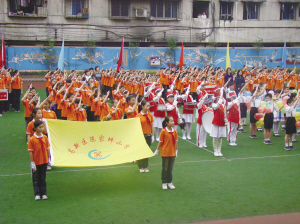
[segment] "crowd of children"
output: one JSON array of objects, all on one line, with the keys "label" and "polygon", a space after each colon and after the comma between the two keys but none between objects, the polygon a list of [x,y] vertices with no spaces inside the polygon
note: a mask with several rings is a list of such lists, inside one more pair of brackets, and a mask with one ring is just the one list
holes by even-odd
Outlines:
[{"label": "crowd of children", "polygon": [[[280,123],[286,132],[284,150],[296,150],[292,143],[297,141],[294,137],[299,126],[296,121],[295,116],[300,118],[299,98],[300,79],[295,69],[289,72],[278,67],[273,69],[260,69],[254,68],[249,71],[245,67],[233,74],[231,69],[214,68],[209,66],[198,68],[194,67],[166,69],[162,68],[155,74],[149,74],[139,71],[125,71],[122,67],[119,73],[115,70],[101,70],[98,66],[94,69],[86,70],[81,74],[76,71],[68,73],[59,69],[55,71],[50,71],[45,75],[47,98],[41,100],[34,88],[30,84],[21,101],[25,108],[24,113],[27,139],[33,167],[38,174],[33,177],[33,181],[40,181],[40,191],[36,190],[38,183],[34,184],[36,196],[47,197],[43,189],[43,173],[45,168],[40,163],[46,164],[46,169],[51,169],[46,160],[47,155],[48,140],[40,137],[47,134],[43,119],[59,119],[73,121],[101,121],[127,119],[139,117],[146,142],[150,146],[155,140],[159,142],[155,155],[161,150],[162,161],[163,165],[162,176],[163,189],[176,189],[172,183],[172,171],[177,151],[177,126],[182,128],[182,139],[193,139],[191,135],[192,123],[197,122],[196,136],[195,140],[199,148],[206,148],[206,137],[208,132],[213,139],[214,156],[221,156],[222,138],[227,137],[229,146],[237,146],[236,142],[238,133],[246,133],[244,126],[246,125],[247,109],[250,109],[250,138],[257,138],[256,131],[262,131],[261,125],[264,124],[264,144],[271,144],[272,128],[274,137],[280,137],[279,133]],[[22,80],[19,76],[19,72],[2,68],[0,79],[0,89],[9,89],[10,101],[0,101],[0,113],[9,111],[9,102],[17,113],[20,109],[20,98],[22,91]],[[203,126],[202,115],[209,110],[214,114],[209,132]],[[148,158],[136,162],[141,173],[148,172]],[[38,149],[38,155],[35,154],[34,146],[38,143],[38,139],[43,139],[44,146]],[[215,93],[212,97],[205,89],[210,86],[216,86]],[[179,109],[181,105],[183,109],[181,114]]]}]

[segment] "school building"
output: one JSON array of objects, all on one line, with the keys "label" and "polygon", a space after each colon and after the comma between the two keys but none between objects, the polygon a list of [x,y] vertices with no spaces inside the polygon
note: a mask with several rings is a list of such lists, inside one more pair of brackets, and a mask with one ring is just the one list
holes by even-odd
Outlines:
[{"label": "school building", "polygon": [[42,46],[49,40],[56,41],[58,46],[64,35],[65,46],[81,46],[88,38],[96,40],[99,47],[114,47],[119,46],[123,36],[128,47],[128,42],[140,42],[140,47],[167,47],[167,41],[173,36],[178,43],[184,42],[186,47],[205,47],[214,45],[225,46],[229,40],[231,47],[252,47],[252,43],[261,40],[265,47],[282,47],[285,40],[288,47],[300,47],[300,0],[193,0],[1,0],[0,15],[0,34],[4,35],[7,46]]}]

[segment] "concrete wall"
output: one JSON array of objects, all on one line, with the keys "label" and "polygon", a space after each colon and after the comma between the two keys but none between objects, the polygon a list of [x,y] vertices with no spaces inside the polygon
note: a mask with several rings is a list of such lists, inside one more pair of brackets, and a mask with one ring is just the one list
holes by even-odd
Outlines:
[{"label": "concrete wall", "polygon": [[[149,41],[154,44],[157,43],[165,43],[172,35],[176,38],[178,42],[192,43],[197,46],[203,46],[203,44],[211,42],[225,43],[228,41],[233,44],[254,42],[258,38],[262,38],[265,43],[272,43],[295,42],[299,43],[300,26],[299,9],[300,3],[297,3],[296,16],[295,20],[280,20],[280,3],[276,0],[268,0],[260,4],[259,20],[243,20],[243,12],[244,2],[240,1],[233,3],[233,20],[219,20],[220,8],[220,2],[215,0],[211,0],[210,7],[210,17],[207,19],[192,18],[193,0],[178,0],[178,19],[163,19],[157,20],[150,17],[150,0],[130,0],[129,13],[129,18],[112,18],[110,15],[110,8],[111,0],[87,0],[87,4],[89,9],[89,18],[85,19],[76,19],[66,18],[67,5],[70,0],[48,0],[47,9],[47,16],[43,18],[38,17],[30,18],[8,16],[8,0],[1,0],[0,17],[0,34],[3,34],[7,41],[13,40],[15,45],[17,40],[28,41],[34,41],[37,45],[42,41],[49,39],[59,41],[65,36],[65,41],[79,42],[87,40],[87,34],[93,34],[94,38],[99,42],[120,42],[123,36],[127,42],[141,41],[142,42]],[[134,8],[144,8],[148,10],[149,18],[135,18],[134,13]],[[212,19],[212,4],[215,5],[215,17]],[[213,19],[215,22],[215,27],[213,27]]]}]

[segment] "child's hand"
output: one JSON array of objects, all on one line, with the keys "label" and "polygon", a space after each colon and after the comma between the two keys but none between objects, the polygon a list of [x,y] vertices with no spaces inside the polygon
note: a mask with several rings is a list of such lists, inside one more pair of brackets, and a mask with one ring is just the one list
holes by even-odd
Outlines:
[{"label": "child's hand", "polygon": [[159,150],[157,148],[156,150],[153,155],[153,156],[157,156],[159,152]]}]

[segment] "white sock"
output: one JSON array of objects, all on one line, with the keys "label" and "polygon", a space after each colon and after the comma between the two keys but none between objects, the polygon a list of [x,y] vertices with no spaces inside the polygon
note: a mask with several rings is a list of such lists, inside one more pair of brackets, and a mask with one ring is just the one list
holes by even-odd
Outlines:
[{"label": "white sock", "polygon": [[218,139],[217,138],[213,138],[213,144],[214,152],[216,152],[218,148]]},{"label": "white sock", "polygon": [[289,146],[292,146],[292,142],[289,142]]},{"label": "white sock", "polygon": [[186,135],[186,130],[182,129],[182,132],[184,138]]},{"label": "white sock", "polygon": [[159,134],[159,128],[155,128],[156,139],[160,138],[159,137],[160,132]]},{"label": "white sock", "polygon": [[222,143],[222,138],[219,138],[218,141],[218,145],[219,153],[221,151]]},{"label": "white sock", "polygon": [[286,148],[288,145],[288,143],[285,143]]}]

